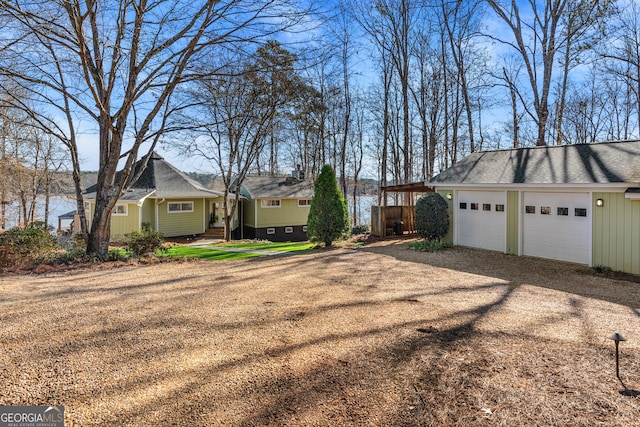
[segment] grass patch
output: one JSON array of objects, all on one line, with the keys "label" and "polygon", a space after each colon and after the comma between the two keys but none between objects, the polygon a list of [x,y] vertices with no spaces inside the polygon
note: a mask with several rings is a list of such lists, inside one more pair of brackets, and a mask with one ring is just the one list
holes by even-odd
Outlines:
[{"label": "grass patch", "polygon": [[439,241],[433,240],[418,240],[420,241],[413,242],[409,244],[409,249],[412,250],[424,252],[435,252],[446,249],[452,247],[452,245],[448,243],[444,243]]},{"label": "grass patch", "polygon": [[215,260],[229,260],[250,258],[262,256],[258,254],[247,252],[232,252],[221,250],[184,246],[174,246],[169,248],[160,255],[162,256],[180,258],[195,258],[214,261]]},{"label": "grass patch", "polygon": [[302,252],[311,250],[315,245],[309,242],[280,242],[276,243],[272,242],[261,242],[259,243],[231,243],[215,244],[211,245],[212,248],[219,247],[229,247],[262,250],[271,250],[283,252]]}]

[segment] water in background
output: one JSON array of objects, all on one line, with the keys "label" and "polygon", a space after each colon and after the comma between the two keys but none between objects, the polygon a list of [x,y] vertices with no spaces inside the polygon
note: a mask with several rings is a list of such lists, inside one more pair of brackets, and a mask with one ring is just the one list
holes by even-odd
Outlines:
[{"label": "water in background", "polygon": [[[371,206],[377,204],[377,196],[373,195],[365,195],[357,197],[357,206],[356,225],[368,225],[371,229]],[[349,216],[352,221],[353,219],[353,197],[347,199],[349,210]]]},{"label": "water in background", "polygon": [[[75,198],[66,196],[51,196],[49,200],[49,211],[48,224],[55,230],[58,226],[58,216],[74,210],[76,209],[76,203]],[[19,212],[18,211],[18,205],[14,203],[6,206],[6,229],[9,229],[18,225]],[[43,221],[45,216],[45,197],[39,197],[36,201],[36,214],[35,216],[37,221]],[[66,226],[70,225],[68,220],[61,225]]]}]

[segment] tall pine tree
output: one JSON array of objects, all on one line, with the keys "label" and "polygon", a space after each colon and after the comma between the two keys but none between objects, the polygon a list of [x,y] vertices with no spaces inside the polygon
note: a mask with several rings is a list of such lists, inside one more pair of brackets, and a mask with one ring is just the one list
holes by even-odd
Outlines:
[{"label": "tall pine tree", "polygon": [[307,226],[307,232],[311,240],[315,242],[324,242],[326,247],[330,247],[333,241],[342,236],[348,229],[349,222],[347,205],[338,187],[334,170],[330,165],[324,165],[316,180],[314,188],[314,194],[308,217]]}]

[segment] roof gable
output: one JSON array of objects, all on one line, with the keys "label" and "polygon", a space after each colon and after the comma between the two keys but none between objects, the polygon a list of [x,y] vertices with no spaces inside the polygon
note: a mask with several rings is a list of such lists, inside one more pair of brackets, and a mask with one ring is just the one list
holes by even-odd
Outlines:
[{"label": "roof gable", "polygon": [[[169,163],[161,156],[155,152],[153,152],[148,162],[146,167],[140,176],[128,189],[127,193],[138,194],[142,192],[150,193],[153,192],[153,197],[162,198],[193,197],[217,197],[223,195],[219,192],[208,189],[197,182],[188,177]],[[134,166],[134,174],[137,174],[143,164],[141,159]],[[88,194],[97,190],[95,185],[87,189]],[[121,174],[119,171],[115,181],[119,181]]]},{"label": "roof gable", "polygon": [[473,153],[433,178],[429,182],[436,185],[449,184],[592,184],[615,183],[640,183],[640,141],[617,142],[540,147],[479,152]]}]

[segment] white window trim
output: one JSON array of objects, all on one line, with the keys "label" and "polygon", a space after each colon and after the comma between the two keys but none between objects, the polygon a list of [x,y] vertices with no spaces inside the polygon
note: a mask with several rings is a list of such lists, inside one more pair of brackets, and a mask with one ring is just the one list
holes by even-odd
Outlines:
[{"label": "white window trim", "polygon": [[[192,201],[170,201],[172,202],[167,202],[167,213],[169,214],[190,213],[194,212],[195,207],[195,203]],[[180,204],[181,208],[180,210],[173,210],[175,211],[170,210],[170,206],[173,204]],[[189,210],[182,210],[182,204],[184,204],[187,203],[191,205],[191,209]]]},{"label": "white window trim", "polygon": [[[127,204],[120,203],[116,204],[112,213],[112,216],[128,216],[128,204]],[[124,208],[124,213],[119,213],[115,210],[122,205]]]},{"label": "white window trim", "polygon": [[[281,199],[261,199],[261,208],[269,209],[272,208],[280,208],[282,204]],[[278,203],[278,205],[276,206],[267,204],[268,201],[277,201]]]},{"label": "white window trim", "polygon": [[285,227],[285,233],[289,234],[292,233],[293,233],[293,227]]},{"label": "white window trim", "polygon": [[266,229],[266,234],[269,235],[275,235],[276,233],[275,228],[271,228],[271,227]]},{"label": "white window trim", "polygon": [[[311,199],[298,199],[298,207],[303,208],[309,208],[311,205]],[[301,204],[302,201],[307,202],[308,200],[308,204]]]}]

